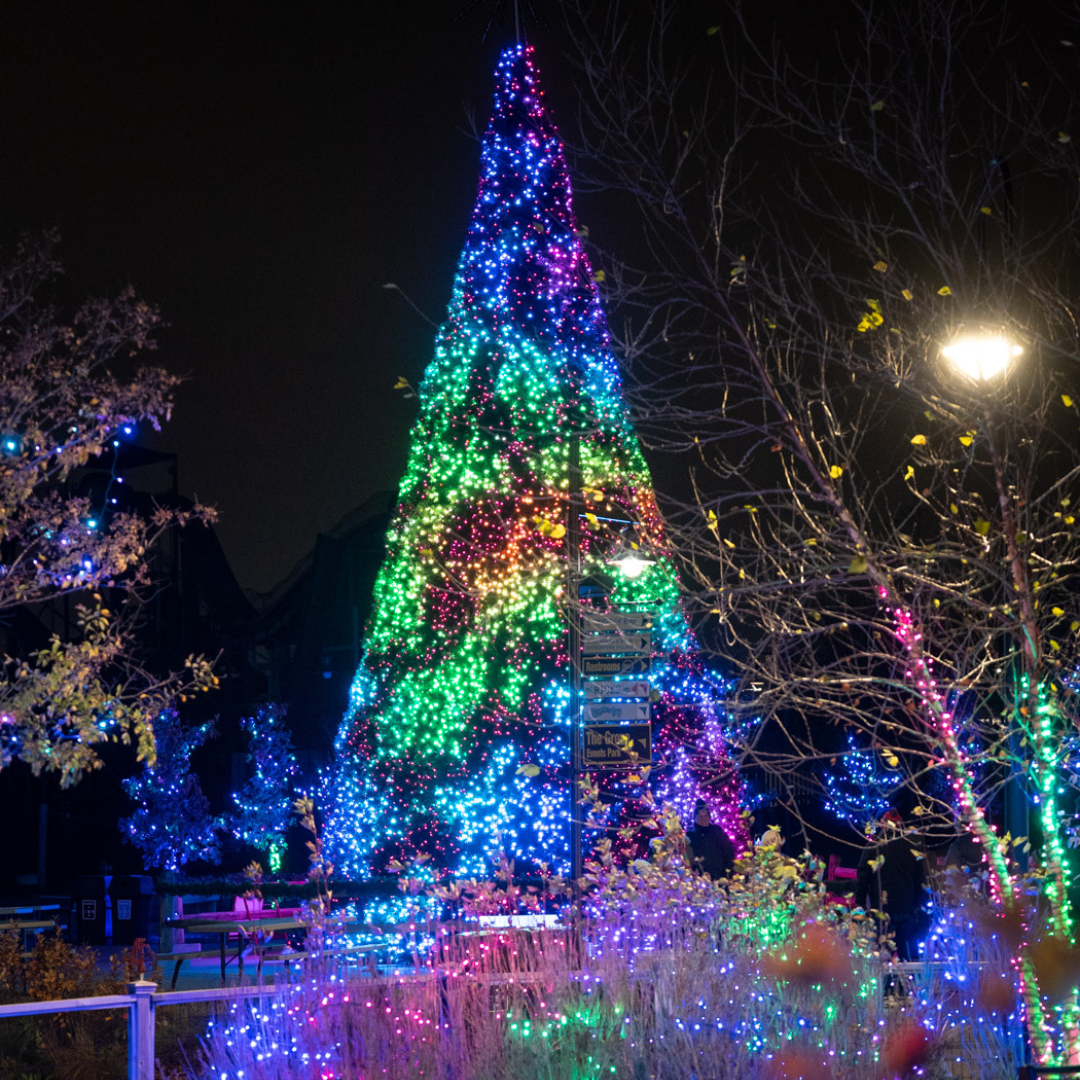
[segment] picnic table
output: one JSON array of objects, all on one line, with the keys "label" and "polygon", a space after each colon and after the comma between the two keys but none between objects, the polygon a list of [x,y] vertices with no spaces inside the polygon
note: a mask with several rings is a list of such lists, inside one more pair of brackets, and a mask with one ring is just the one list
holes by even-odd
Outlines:
[{"label": "picnic table", "polygon": [[[250,949],[258,956],[258,972],[261,973],[264,949],[270,938],[277,932],[286,933],[306,929],[307,924],[298,917],[301,909],[268,909],[247,914],[243,912],[214,912],[167,920],[166,925],[189,933],[216,936],[219,940],[221,979],[225,985],[227,964],[234,958],[226,953],[229,935],[235,935],[237,943],[236,959],[241,983],[244,975],[244,953]],[[171,987],[175,988],[181,964],[193,954],[184,953],[168,957],[177,960]]]},{"label": "picnic table", "polygon": [[51,904],[37,904],[14,906],[6,906],[0,907],[0,918],[27,915],[32,915],[36,913],[52,911],[60,911],[60,904],[55,903]]},{"label": "picnic table", "polygon": [[36,935],[39,931],[53,929],[56,921],[52,919],[40,920],[28,919],[9,919],[0,923],[0,930],[15,930],[20,933],[24,951],[28,946],[28,934]]}]

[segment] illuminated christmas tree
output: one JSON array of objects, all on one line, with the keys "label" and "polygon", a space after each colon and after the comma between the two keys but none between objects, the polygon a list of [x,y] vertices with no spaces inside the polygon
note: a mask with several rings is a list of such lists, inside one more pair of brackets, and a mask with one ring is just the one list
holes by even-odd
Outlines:
[{"label": "illuminated christmas tree", "polygon": [[159,714],[154,724],[156,759],[152,765],[144,761],[140,773],[123,781],[123,788],[137,807],[130,816],[120,819],[118,826],[125,839],[142,853],[147,867],[176,872],[189,862],[203,861],[215,864],[220,861],[223,820],[211,813],[209,801],[203,792],[197,774],[191,771],[192,755],[214,732],[214,721],[195,726],[184,723],[173,709]]},{"label": "illuminated christmas tree", "polygon": [[[645,781],[659,802],[672,802],[688,824],[696,798],[704,796],[736,842],[743,842],[738,778],[727,757],[721,716],[712,703],[723,694],[722,679],[706,680],[696,660],[647,467],[626,408],[593,273],[580,242],[562,144],[545,107],[529,45],[507,48],[498,65],[494,111],[483,141],[479,191],[445,322],[419,392],[420,410],[367,632],[364,653],[338,740],[336,804],[330,825],[340,865],[353,874],[380,867],[390,855],[430,854],[436,867],[479,873],[499,849],[525,864],[543,861],[565,871],[569,847],[569,735],[576,708],[568,659],[568,617],[579,617],[577,580],[604,582],[582,606],[652,612],[653,770]],[[628,526],[654,561],[632,580],[608,566]],[[571,448],[580,461],[578,572],[568,586]],[[625,771],[604,773],[600,783],[616,817],[622,802],[643,790]]]},{"label": "illuminated christmas tree", "polygon": [[880,751],[862,744],[853,732],[847,732],[845,752],[839,756],[839,766],[824,771],[826,809],[842,820],[848,821],[860,828],[882,817],[890,807],[890,798],[902,785],[904,777],[898,770],[884,767],[885,755]]},{"label": "illuminated christmas tree", "polygon": [[284,722],[286,710],[283,706],[271,704],[262,707],[253,715],[240,719],[240,726],[249,739],[248,760],[252,768],[240,791],[232,793],[232,800],[236,808],[230,817],[229,826],[234,836],[265,853],[270,871],[279,872],[286,845],[285,833],[292,820],[295,795],[293,788],[299,771],[289,731]]}]

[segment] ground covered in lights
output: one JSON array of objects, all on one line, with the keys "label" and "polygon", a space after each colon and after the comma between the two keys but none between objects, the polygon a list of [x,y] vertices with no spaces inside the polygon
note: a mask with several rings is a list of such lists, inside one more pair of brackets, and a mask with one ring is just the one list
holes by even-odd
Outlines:
[{"label": "ground covered in lights", "polygon": [[216,1080],[251,1080],[290,1076],[348,1077],[563,1078],[567,1080],[721,1078],[886,1080],[893,1077],[1012,1078],[1026,1059],[1014,981],[998,929],[976,900],[939,910],[922,966],[899,974],[890,968],[864,914],[831,904],[817,891],[795,888],[781,873],[750,872],[727,891],[680,871],[651,869],[640,875],[620,871],[600,880],[581,920],[559,925],[444,930],[433,920],[417,934],[426,944],[394,972],[372,966],[351,972],[309,970],[303,980],[259,999],[234,1002],[211,1023],[200,1064],[186,1075]]}]

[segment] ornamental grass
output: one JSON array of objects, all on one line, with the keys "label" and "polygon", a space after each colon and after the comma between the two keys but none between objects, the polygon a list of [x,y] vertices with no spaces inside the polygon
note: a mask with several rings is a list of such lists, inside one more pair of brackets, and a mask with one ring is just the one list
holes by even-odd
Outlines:
[{"label": "ornamental grass", "polygon": [[[588,865],[581,896],[567,897],[565,883],[553,878],[530,892],[502,882],[460,882],[426,891],[442,901],[443,921],[432,920],[416,879],[403,872],[403,897],[415,896],[416,939],[429,944],[396,974],[381,968],[342,974],[314,965],[299,983],[264,999],[232,1002],[212,1023],[199,1056],[184,1072],[189,1079],[252,1080],[291,1077],[486,1080],[596,1080],[614,1076],[642,1080],[752,1080],[869,1080],[913,1076],[1012,1080],[1022,1059],[1022,1032],[1005,947],[982,915],[977,896],[938,910],[927,952],[934,961],[915,972],[891,975],[889,943],[872,914],[850,909],[827,895],[814,859],[789,860],[768,848],[740,861],[730,880],[716,883],[694,874],[661,842],[650,858],[621,867],[603,842]],[[563,905],[558,926],[480,927],[471,915],[550,909],[558,897]]]}]

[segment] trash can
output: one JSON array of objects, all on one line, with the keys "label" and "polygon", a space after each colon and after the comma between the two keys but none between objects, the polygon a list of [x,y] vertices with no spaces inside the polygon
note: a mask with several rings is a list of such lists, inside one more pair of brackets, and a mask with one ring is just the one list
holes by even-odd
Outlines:
[{"label": "trash can", "polygon": [[73,921],[75,939],[80,945],[104,945],[106,941],[106,883],[104,875],[82,875],[76,878],[73,893],[74,916]]},{"label": "trash can", "polygon": [[118,875],[113,878],[109,892],[112,901],[113,945],[132,945],[137,938],[147,939],[154,892],[152,877],[141,875]]}]

